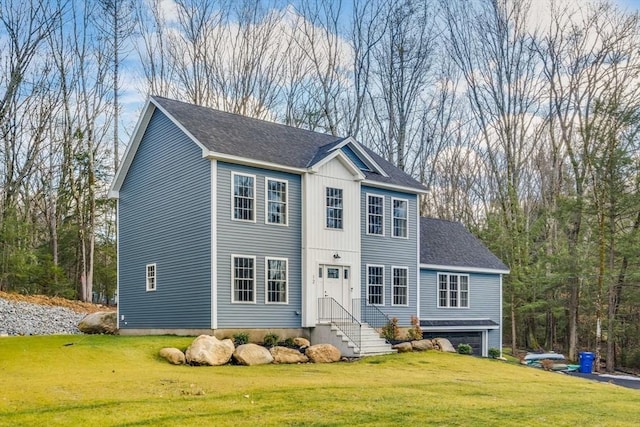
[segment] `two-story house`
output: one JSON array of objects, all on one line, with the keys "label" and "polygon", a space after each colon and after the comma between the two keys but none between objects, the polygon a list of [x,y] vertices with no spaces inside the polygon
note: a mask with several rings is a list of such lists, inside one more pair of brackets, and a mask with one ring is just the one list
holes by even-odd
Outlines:
[{"label": "two-story house", "polygon": [[[118,200],[118,325],[121,334],[177,333],[182,334],[214,333],[218,336],[229,336],[236,331],[276,332],[282,337],[302,334],[343,343],[343,354],[360,355],[385,351],[368,327],[377,327],[396,316],[401,326],[408,326],[412,315],[433,321],[461,317],[463,297],[468,305],[484,292],[468,275],[465,292],[460,285],[447,284],[447,300],[441,316],[431,312],[442,306],[437,290],[423,292],[420,282],[432,287],[429,269],[455,267],[455,263],[436,264],[423,258],[425,236],[419,215],[419,196],[427,190],[423,185],[352,138],[341,138],[236,115],[159,97],[148,99],[109,193]],[[500,333],[500,288],[491,288],[492,314],[485,316],[485,336],[495,329]],[[506,267],[500,263],[488,267],[499,283]],[[461,310],[453,310],[452,294],[460,295],[455,303]],[[454,332],[441,327],[435,332]]]}]

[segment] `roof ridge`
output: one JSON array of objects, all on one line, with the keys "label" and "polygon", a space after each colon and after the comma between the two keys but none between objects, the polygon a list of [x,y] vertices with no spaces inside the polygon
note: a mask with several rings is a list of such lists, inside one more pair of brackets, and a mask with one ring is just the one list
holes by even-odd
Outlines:
[{"label": "roof ridge", "polygon": [[338,136],[323,132],[315,131],[308,129],[294,126],[278,122],[245,115],[216,108],[171,98],[155,95],[150,95],[151,98],[158,99],[162,99],[170,102],[174,102],[182,104],[186,106],[200,108],[236,117],[242,120],[245,120],[259,122],[269,125],[279,126],[298,131],[319,135],[323,135],[328,137],[332,137],[343,140],[347,137]]}]

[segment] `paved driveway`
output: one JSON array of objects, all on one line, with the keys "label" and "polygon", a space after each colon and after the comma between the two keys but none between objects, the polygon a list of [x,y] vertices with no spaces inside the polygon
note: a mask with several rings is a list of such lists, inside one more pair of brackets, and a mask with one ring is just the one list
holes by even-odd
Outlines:
[{"label": "paved driveway", "polygon": [[629,388],[640,390],[640,378],[626,375],[622,375],[596,374],[595,373],[589,374],[582,373],[576,372],[569,372],[568,375],[579,377],[595,381],[603,382],[607,382],[624,387]]}]

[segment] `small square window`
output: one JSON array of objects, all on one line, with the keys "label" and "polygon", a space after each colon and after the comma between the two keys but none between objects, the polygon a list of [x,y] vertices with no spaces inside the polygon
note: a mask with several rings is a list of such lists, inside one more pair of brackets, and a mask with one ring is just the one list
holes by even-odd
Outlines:
[{"label": "small square window", "polygon": [[327,278],[332,279],[340,279],[340,275],[339,268],[327,268]]}]

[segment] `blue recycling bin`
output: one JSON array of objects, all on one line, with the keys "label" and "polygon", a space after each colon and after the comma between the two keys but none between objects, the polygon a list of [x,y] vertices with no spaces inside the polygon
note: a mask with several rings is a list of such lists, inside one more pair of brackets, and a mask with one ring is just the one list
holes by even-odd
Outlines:
[{"label": "blue recycling bin", "polygon": [[593,363],[594,357],[594,353],[590,352],[579,352],[579,372],[582,373],[588,373],[588,374],[592,373]]}]

